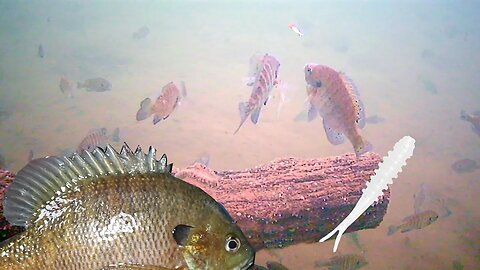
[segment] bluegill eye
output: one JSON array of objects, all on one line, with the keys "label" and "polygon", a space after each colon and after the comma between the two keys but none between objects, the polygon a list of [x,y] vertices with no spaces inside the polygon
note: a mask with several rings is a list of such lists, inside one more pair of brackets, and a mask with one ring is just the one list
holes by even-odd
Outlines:
[{"label": "bluegill eye", "polygon": [[233,237],[229,237],[226,239],[225,248],[228,252],[237,252],[240,247],[240,242],[237,238]]},{"label": "bluegill eye", "polygon": [[308,74],[309,73],[313,72],[312,71],[312,70],[309,66],[307,69]]}]

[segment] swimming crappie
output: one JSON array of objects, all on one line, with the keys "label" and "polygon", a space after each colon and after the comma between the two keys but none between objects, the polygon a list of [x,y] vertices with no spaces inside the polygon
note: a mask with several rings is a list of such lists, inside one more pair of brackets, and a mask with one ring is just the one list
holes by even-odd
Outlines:
[{"label": "swimming crappie", "polygon": [[270,94],[274,86],[278,84],[277,77],[278,79],[278,71],[280,64],[276,58],[270,55],[266,54],[257,61],[251,60],[251,65],[254,65],[254,76],[252,84],[251,82],[252,89],[249,101],[239,103],[239,108],[241,120],[239,125],[234,134],[239,130],[250,114],[251,121],[255,124],[258,123],[260,112],[263,106],[267,104]]},{"label": "swimming crappie", "polygon": [[344,142],[346,136],[353,145],[357,157],[367,152],[373,150],[371,144],[362,137],[359,130],[365,126],[365,112],[357,90],[352,81],[345,76],[344,74],[324,65],[314,64],[307,64],[304,71],[307,84],[307,92],[310,105],[308,116],[309,121],[313,120],[319,113],[323,120],[323,124],[328,139],[332,144],[337,145]]},{"label": "swimming crappie", "polygon": [[172,164],[167,165],[166,155],[156,162],[154,147],[146,155],[139,149],[134,153],[125,146],[119,155],[110,145],[105,151],[99,148],[90,153],[85,151],[81,156],[74,154],[72,158],[62,157],[48,157],[34,160],[20,171],[7,192],[5,200],[5,216],[10,223],[20,226],[27,226],[26,231],[3,243],[0,249],[0,269],[60,269],[64,270],[83,269],[93,270],[111,268],[120,269],[246,269],[254,262],[254,251],[241,231],[223,207],[202,190],[171,175]]}]

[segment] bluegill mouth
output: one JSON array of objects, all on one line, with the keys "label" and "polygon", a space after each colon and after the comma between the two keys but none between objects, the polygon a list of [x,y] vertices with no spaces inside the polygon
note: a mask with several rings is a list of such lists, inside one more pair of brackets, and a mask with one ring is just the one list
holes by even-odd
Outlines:
[{"label": "bluegill mouth", "polygon": [[243,267],[239,268],[241,270],[249,270],[253,269],[255,260],[255,253],[246,263]]}]

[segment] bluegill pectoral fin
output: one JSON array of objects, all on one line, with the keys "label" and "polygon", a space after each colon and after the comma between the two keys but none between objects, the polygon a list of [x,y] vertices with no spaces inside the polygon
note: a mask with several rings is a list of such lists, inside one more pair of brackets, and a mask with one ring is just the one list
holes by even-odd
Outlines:
[{"label": "bluegill pectoral fin", "polygon": [[310,105],[308,109],[308,122],[312,121],[318,116],[318,112],[316,108],[312,105]]},{"label": "bluegill pectoral fin", "polygon": [[[162,120],[162,117],[158,115],[154,115],[153,122],[154,125],[158,123]],[[164,117],[163,119],[165,119]]]},{"label": "bluegill pectoral fin", "polygon": [[172,234],[174,239],[179,246],[185,246],[188,244],[188,240],[190,235],[191,230],[193,227],[188,225],[180,224],[173,229]]},{"label": "bluegill pectoral fin", "polygon": [[345,136],[341,133],[336,131],[331,128],[326,124],[325,120],[323,120],[323,124],[324,128],[327,138],[331,144],[336,145],[342,144],[345,140]]},{"label": "bluegill pectoral fin", "polygon": [[152,113],[152,109],[153,105],[151,99],[149,98],[145,98],[140,104],[140,108],[137,112],[136,116],[136,120],[139,121],[143,120],[149,117]]},{"label": "bluegill pectoral fin", "polygon": [[261,108],[262,107],[259,107],[257,108],[252,112],[251,117],[251,121],[255,124],[257,124],[259,119]]}]

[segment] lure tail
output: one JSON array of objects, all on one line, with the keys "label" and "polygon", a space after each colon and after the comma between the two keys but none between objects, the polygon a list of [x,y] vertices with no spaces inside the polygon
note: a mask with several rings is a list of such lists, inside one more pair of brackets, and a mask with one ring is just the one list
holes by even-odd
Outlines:
[{"label": "lure tail", "polygon": [[336,237],[333,251],[336,252],[342,235],[354,221],[368,209],[368,207],[378,200],[379,196],[383,195],[383,190],[388,190],[388,184],[393,184],[393,179],[397,177],[402,170],[402,167],[406,165],[406,160],[412,156],[415,145],[415,141],[411,136],[406,136],[398,141],[395,145],[393,150],[388,152],[387,156],[383,158],[383,162],[379,164],[379,168],[375,170],[375,174],[371,177],[371,181],[366,183],[367,187],[363,190],[363,194],[349,215],[333,230],[327,235],[320,240],[321,243],[332,237],[338,230],[338,236]]}]

